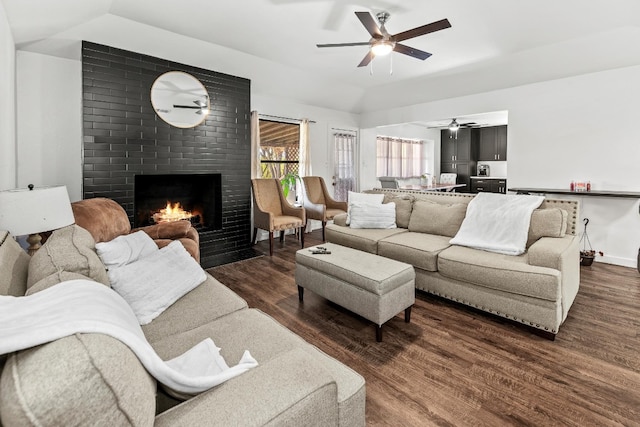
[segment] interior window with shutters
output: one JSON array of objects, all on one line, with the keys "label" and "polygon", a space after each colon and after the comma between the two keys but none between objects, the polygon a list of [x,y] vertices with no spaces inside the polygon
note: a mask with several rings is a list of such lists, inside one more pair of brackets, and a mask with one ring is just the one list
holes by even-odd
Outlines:
[{"label": "interior window with shutters", "polygon": [[300,138],[300,125],[282,122],[259,119],[260,135],[260,154],[261,178],[275,178],[279,179],[288,173],[298,174],[299,170]]}]

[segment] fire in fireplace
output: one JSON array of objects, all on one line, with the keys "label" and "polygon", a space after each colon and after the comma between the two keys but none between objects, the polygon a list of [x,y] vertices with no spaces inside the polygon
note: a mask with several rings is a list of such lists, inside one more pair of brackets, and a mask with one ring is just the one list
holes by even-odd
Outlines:
[{"label": "fire in fireplace", "polygon": [[171,174],[169,175],[136,175],[134,179],[134,226],[137,227],[172,221],[187,220],[201,231],[222,228],[222,201],[221,174]]}]

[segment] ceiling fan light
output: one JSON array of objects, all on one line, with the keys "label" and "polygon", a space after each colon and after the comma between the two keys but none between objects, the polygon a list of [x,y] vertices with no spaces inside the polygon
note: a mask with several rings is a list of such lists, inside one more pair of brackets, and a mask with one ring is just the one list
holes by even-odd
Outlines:
[{"label": "ceiling fan light", "polygon": [[382,41],[375,43],[371,48],[371,52],[376,56],[384,56],[388,54],[393,50],[394,46],[395,45],[391,42],[387,41]]},{"label": "ceiling fan light", "polygon": [[450,131],[455,132],[459,129],[459,125],[456,120],[457,119],[453,119],[451,123],[450,123],[448,128],[449,128]]}]

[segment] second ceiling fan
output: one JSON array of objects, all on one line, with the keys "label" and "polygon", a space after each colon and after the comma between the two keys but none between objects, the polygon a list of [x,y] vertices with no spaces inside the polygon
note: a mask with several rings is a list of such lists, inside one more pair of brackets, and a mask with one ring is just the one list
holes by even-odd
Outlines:
[{"label": "second ceiling fan", "polygon": [[362,67],[368,65],[372,60],[374,56],[386,55],[392,51],[400,53],[422,60],[426,60],[432,54],[400,43],[405,40],[452,27],[447,18],[393,35],[389,34],[385,27],[385,23],[389,20],[390,15],[386,12],[381,12],[375,15],[380,25],[377,25],[372,15],[368,12],[355,12],[356,15],[372,37],[368,42],[362,42],[331,44],[317,44],[317,48],[356,46],[371,46],[367,54],[359,64],[358,67]]}]

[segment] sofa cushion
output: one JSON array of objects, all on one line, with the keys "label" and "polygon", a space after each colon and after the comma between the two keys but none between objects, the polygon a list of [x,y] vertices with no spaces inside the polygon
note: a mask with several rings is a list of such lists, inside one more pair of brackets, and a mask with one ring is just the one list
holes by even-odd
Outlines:
[{"label": "sofa cushion", "polygon": [[81,425],[108,425],[149,426],[154,425],[156,382],[147,372],[132,351],[118,340],[102,334],[76,334],[50,343],[15,353],[8,359],[0,381],[0,412],[3,425],[35,425],[52,426]]},{"label": "sofa cushion", "polygon": [[528,248],[539,239],[543,237],[562,237],[566,234],[567,224],[567,211],[557,208],[550,208],[546,209],[537,209],[532,213],[526,247]]},{"label": "sofa cushion", "polygon": [[409,231],[453,237],[457,233],[465,217],[467,206],[466,204],[444,204],[436,203],[424,200],[415,200],[408,227]]},{"label": "sofa cushion", "polygon": [[95,251],[95,241],[88,231],[77,225],[72,225],[54,231],[43,246],[32,256],[29,267],[27,287],[31,287],[37,282],[59,271],[78,273],[98,282],[110,286],[106,270]]},{"label": "sofa cushion", "polygon": [[347,226],[341,226],[333,224],[329,224],[326,228],[325,233],[326,241],[370,253],[377,254],[379,241],[387,237],[397,234],[407,232],[407,230],[402,228],[388,229],[353,229]]},{"label": "sofa cushion", "polygon": [[247,308],[247,303],[227,287],[207,273],[205,281],[182,297],[170,306],[150,323],[142,326],[145,336],[150,343],[196,328],[235,311]]},{"label": "sofa cushion", "polygon": [[438,260],[438,272],[443,276],[453,279],[511,293],[553,301],[560,301],[561,273],[554,269],[529,265],[527,261],[527,254],[516,256],[506,255],[453,245],[439,253]]},{"label": "sofa cushion", "polygon": [[[182,334],[175,339],[171,338],[160,340],[152,345],[164,360],[177,356],[206,337],[211,337],[217,346],[221,348],[220,353],[229,364],[236,363],[240,358],[245,350],[249,350],[252,356],[261,364],[248,372],[230,380],[218,388],[212,389],[196,399],[207,399],[206,395],[231,388],[235,388],[237,383],[241,383],[245,375],[260,375],[261,370],[270,369],[270,361],[284,356],[294,350],[303,350],[307,357],[307,364],[322,368],[330,375],[337,385],[337,396],[340,420],[340,425],[353,425],[353,420],[363,420],[365,400],[365,381],[361,376],[347,366],[330,357],[289,330],[261,311],[254,309],[237,311],[198,328]],[[251,381],[246,386],[237,391],[239,399],[252,391]],[[278,389],[276,375],[271,390]],[[303,370],[297,373],[301,376],[307,375]],[[292,385],[288,382],[287,387]],[[183,403],[188,405],[189,401]]]},{"label": "sofa cushion", "polygon": [[9,232],[0,229],[0,295],[21,296],[25,294],[27,286],[28,269],[30,258],[27,254],[14,239]]},{"label": "sofa cushion", "polygon": [[378,254],[382,256],[410,264],[417,268],[433,272],[437,271],[437,258],[439,253],[450,246],[449,241],[449,237],[422,233],[410,232],[394,235],[378,241]]},{"label": "sofa cushion", "polygon": [[413,208],[413,204],[415,199],[412,195],[395,195],[391,193],[385,193],[383,201],[383,204],[391,203],[391,202],[395,203],[396,207],[396,223],[397,227],[408,228],[410,216]]},{"label": "sofa cushion", "polygon": [[365,229],[393,229],[397,228],[396,223],[396,208],[394,203],[392,203],[377,205],[365,204],[357,202],[354,202],[349,205],[351,210],[350,223],[350,227],[354,229],[358,228]]}]

